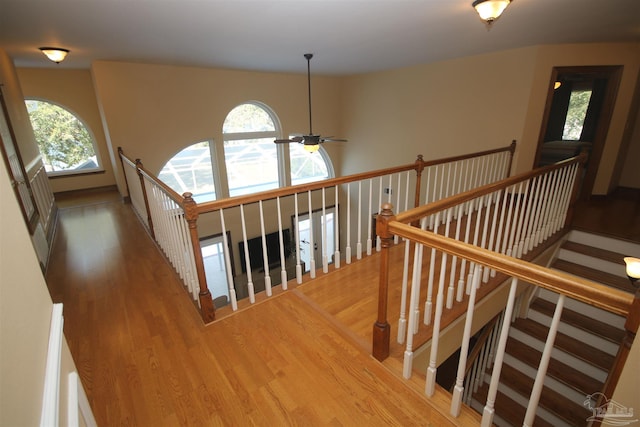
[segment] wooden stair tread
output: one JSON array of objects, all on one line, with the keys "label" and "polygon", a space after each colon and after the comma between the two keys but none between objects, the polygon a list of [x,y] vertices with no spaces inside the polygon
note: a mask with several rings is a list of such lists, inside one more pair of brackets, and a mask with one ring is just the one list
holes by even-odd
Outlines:
[{"label": "wooden stair tread", "polygon": [[[584,343],[558,331],[555,340],[554,347],[564,351],[590,364],[608,372],[613,365],[615,357],[599,349]],[[515,328],[543,342],[547,339],[549,328],[532,320],[519,318],[511,325]]]},{"label": "wooden stair tread", "polygon": [[[539,407],[543,408],[573,426],[584,425],[591,412],[586,408],[580,405],[582,402],[577,403],[568,399],[562,395],[546,386],[543,386],[539,401]],[[504,363],[501,371],[500,382],[511,389],[529,400],[532,388],[534,383],[534,379],[527,376],[518,370]]]},{"label": "wooden stair tread", "polygon": [[[593,318],[584,315],[578,312],[569,309],[565,307],[563,310],[561,320],[565,323],[593,334],[616,344],[620,344],[625,334],[625,331]],[[540,298],[536,298],[531,305],[530,308],[548,316],[553,317],[555,308],[555,304],[549,301]]]},{"label": "wooden stair tread", "polygon": [[[552,358],[549,363],[547,371],[547,375],[586,396],[602,389],[603,383],[568,365],[562,362]],[[520,341],[509,336],[506,347],[506,353],[518,360],[536,369],[538,368],[542,353]]]},{"label": "wooden stair tread", "polygon": [[588,279],[598,283],[619,289],[634,294],[635,290],[631,285],[628,279],[588,267],[584,266],[564,260],[558,259],[553,263],[552,268],[572,274],[576,276]]},{"label": "wooden stair tread", "polygon": [[567,250],[607,261],[624,266],[625,264],[623,260],[626,255],[612,251],[587,245],[567,240],[562,244],[562,248]]},{"label": "wooden stair tread", "polygon": [[[495,415],[499,417],[514,426],[522,426],[526,412],[526,408],[513,400],[508,396],[498,391],[494,405]],[[478,388],[477,392],[473,394],[473,398],[484,406],[486,403],[488,392],[489,384],[485,382]],[[537,415],[536,416],[534,422],[534,426],[539,427],[554,427],[553,425]]]}]

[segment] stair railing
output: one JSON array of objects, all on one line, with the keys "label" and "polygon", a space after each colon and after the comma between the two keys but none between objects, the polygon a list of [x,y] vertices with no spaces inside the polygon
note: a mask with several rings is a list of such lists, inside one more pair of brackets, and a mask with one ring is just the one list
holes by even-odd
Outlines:
[{"label": "stair railing", "polygon": [[[403,210],[418,206],[425,201],[429,202],[505,178],[509,173],[515,148],[515,141],[506,147],[442,159],[426,161],[420,156],[410,164],[311,183],[203,203],[198,203],[178,195],[144,168],[140,160],[133,161],[119,149],[130,200],[137,214],[153,236],[158,233],[158,221],[151,214],[152,199],[162,192],[166,200],[161,204],[174,203],[178,206],[163,210],[174,212],[181,208],[188,226],[197,274],[189,273],[188,278],[196,277],[199,285],[200,307],[204,319],[215,319],[215,308],[205,315],[203,305],[206,291],[211,299],[205,276],[198,236],[220,234],[223,239],[229,301],[232,310],[238,310],[238,300],[245,297],[250,303],[254,303],[259,292],[266,297],[272,296],[271,268],[279,268],[281,289],[286,290],[292,274],[299,285],[303,280],[303,267],[308,267],[308,278],[316,278],[316,256],[310,256],[309,266],[303,266],[298,221],[304,215],[309,215],[310,249],[318,245],[322,252],[320,257],[321,271],[328,274],[331,263],[338,270],[343,260],[348,264],[381,249],[381,239],[375,232],[375,222],[378,212],[377,206],[393,202]],[[230,233],[239,236],[244,248],[244,274],[235,276],[233,257],[228,238]],[[262,238],[263,271],[255,273],[247,247],[252,234]],[[290,253],[285,253],[285,223],[290,217],[294,227]],[[265,241],[266,234],[275,234],[279,241],[277,254],[270,253]],[[328,231],[329,211],[333,216],[333,234]],[[320,230],[320,242],[313,242],[313,230]],[[321,212],[320,221],[314,219],[312,212]],[[328,248],[332,241],[335,248],[330,254]],[[254,283],[258,274],[262,283]]]},{"label": "stair railing", "polygon": [[[534,385],[524,423],[530,426],[534,416],[555,337],[564,299],[570,297],[626,317],[630,328],[629,337],[637,332],[638,314],[630,315],[634,298],[627,293],[527,262],[517,258],[563,228],[570,215],[584,158],[579,157],[517,176],[395,215],[390,204],[384,205],[376,228],[382,239],[378,316],[373,328],[373,355],[381,361],[388,357],[390,328],[387,318],[388,266],[390,243],[395,235],[410,242],[414,247],[414,266],[412,286],[409,290],[411,297],[407,336],[409,342],[417,332],[416,314],[419,295],[426,293],[417,290],[421,277],[420,267],[423,248],[431,251],[429,270],[429,287],[437,283],[435,314],[430,321],[432,325],[430,356],[427,369],[425,393],[430,396],[434,393],[438,358],[439,333],[445,325],[442,320],[445,309],[446,291],[453,295],[454,290],[445,286],[445,281],[455,274],[459,289],[464,288],[465,297],[456,307],[467,305],[459,371],[464,374],[468,347],[477,295],[482,289],[479,285],[493,275],[500,275],[500,283],[510,279],[511,283],[499,340],[483,425],[490,425],[506,340],[516,299],[519,281],[548,289],[560,295]],[[459,414],[464,392],[463,376],[458,376],[453,394],[451,412],[455,417]],[[450,231],[459,225],[473,225],[473,240]],[[411,349],[407,346],[403,375],[408,378],[413,370]],[[434,271],[436,262],[440,264],[440,273]],[[461,260],[457,267],[453,264],[452,259]],[[452,221],[454,211],[458,214],[456,222]],[[441,218],[445,218],[444,227],[440,226]],[[465,269],[465,264],[469,266],[470,276]]]}]

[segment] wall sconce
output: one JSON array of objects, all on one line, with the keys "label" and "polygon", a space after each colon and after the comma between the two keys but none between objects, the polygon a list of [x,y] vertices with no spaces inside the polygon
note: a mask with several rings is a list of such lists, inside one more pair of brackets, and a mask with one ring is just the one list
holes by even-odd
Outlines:
[{"label": "wall sconce", "polygon": [[624,259],[626,266],[626,273],[632,285],[637,288],[640,285],[636,282],[640,279],[640,258],[629,257],[625,257]]},{"label": "wall sconce", "polygon": [[511,2],[513,0],[476,0],[471,4],[476,10],[481,18],[486,24],[488,29],[490,28],[494,21],[498,19],[507,7]]},{"label": "wall sconce", "polygon": [[69,52],[69,50],[61,48],[49,47],[40,47],[39,49],[46,55],[49,60],[58,64],[63,61]]},{"label": "wall sconce", "polygon": [[556,81],[554,84],[554,90],[558,89],[562,84],[560,81]]}]

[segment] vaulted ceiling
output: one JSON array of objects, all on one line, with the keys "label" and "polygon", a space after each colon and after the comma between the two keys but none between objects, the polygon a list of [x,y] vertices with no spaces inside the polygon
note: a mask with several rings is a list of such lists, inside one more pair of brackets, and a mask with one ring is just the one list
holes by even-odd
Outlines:
[{"label": "vaulted ceiling", "polygon": [[[93,60],[114,60],[282,72],[306,72],[304,52],[315,53],[312,68],[314,73],[345,75],[376,71],[531,45],[565,43],[640,41],[640,0],[514,0],[489,32],[467,0],[74,0],[0,0],[0,44],[20,67],[88,68]],[[38,51],[38,47],[49,45],[67,48],[72,52],[59,66],[50,62]]]}]

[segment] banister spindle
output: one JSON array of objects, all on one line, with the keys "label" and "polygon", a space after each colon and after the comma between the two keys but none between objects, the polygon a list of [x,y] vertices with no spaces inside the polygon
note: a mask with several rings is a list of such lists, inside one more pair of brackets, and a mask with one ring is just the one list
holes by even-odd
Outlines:
[{"label": "banister spindle", "polygon": [[241,223],[242,233],[244,245],[245,264],[246,268],[247,280],[247,286],[249,297],[250,303],[255,303],[255,296],[254,285],[252,279],[252,275],[251,264],[249,255],[246,228],[246,224],[244,210],[244,205],[240,203]]},{"label": "banister spindle", "polygon": [[298,197],[298,193],[294,193],[294,203],[295,229],[295,243],[296,265],[296,280],[297,284],[302,284],[302,275],[301,254],[300,247],[299,214]]},{"label": "banister spindle", "polygon": [[281,287],[284,291],[288,289],[288,279],[286,267],[286,259],[284,249],[285,249],[283,231],[282,218],[282,214],[280,198],[279,195],[276,199],[277,205],[278,229],[278,235],[279,239],[280,251],[281,279]]},{"label": "banister spindle", "polygon": [[314,235],[313,206],[312,205],[312,195],[311,190],[308,190],[308,207],[309,229],[309,246],[310,270],[310,278],[313,279],[316,277],[315,248]]},{"label": "banister spindle", "polygon": [[518,279],[514,277],[511,282],[509,294],[503,317],[501,331],[495,355],[495,359],[487,395],[487,400],[483,411],[481,427],[489,427],[493,425],[493,418],[495,413],[495,409],[494,405],[497,394],[501,370],[503,365],[507,339],[508,339],[509,328],[513,311],[517,289]]},{"label": "banister spindle", "polygon": [[335,194],[334,221],[333,219],[334,235],[334,268],[339,270],[341,263],[340,257],[341,257],[339,236],[340,232],[339,209],[339,188],[337,184],[334,188]]},{"label": "banister spindle", "polygon": [[322,209],[321,232],[322,256],[322,263],[323,273],[328,273],[328,259],[327,228],[326,203],[325,188],[323,187],[321,191],[322,197]]},{"label": "banister spindle", "polygon": [[224,254],[226,275],[227,281],[227,285],[229,292],[232,311],[236,311],[238,309],[237,300],[237,296],[234,284],[232,270],[231,261],[229,251],[229,245],[225,222],[225,218],[224,213],[222,208],[219,211],[224,247],[223,254]]},{"label": "banister spindle", "polygon": [[368,216],[367,218],[368,222],[367,233],[366,248],[366,252],[368,256],[372,254],[372,218],[373,214],[372,207],[372,197],[373,181],[372,177],[369,182]]},{"label": "banister spindle", "polygon": [[259,211],[261,231],[262,248],[263,262],[264,273],[265,287],[265,291],[267,296],[272,296],[271,280],[269,263],[268,252],[267,253],[268,247],[266,241],[266,234],[264,225],[264,221],[263,206],[262,200],[260,200],[258,204],[259,204]]},{"label": "banister spindle", "polygon": [[356,256],[358,260],[362,259],[362,211],[362,179],[358,183],[358,209],[357,232]]},{"label": "banister spindle", "polygon": [[345,250],[345,258],[346,264],[351,264],[351,255],[352,257],[351,250],[351,185],[347,182],[347,195],[346,222],[347,228],[346,232],[347,240]]}]

